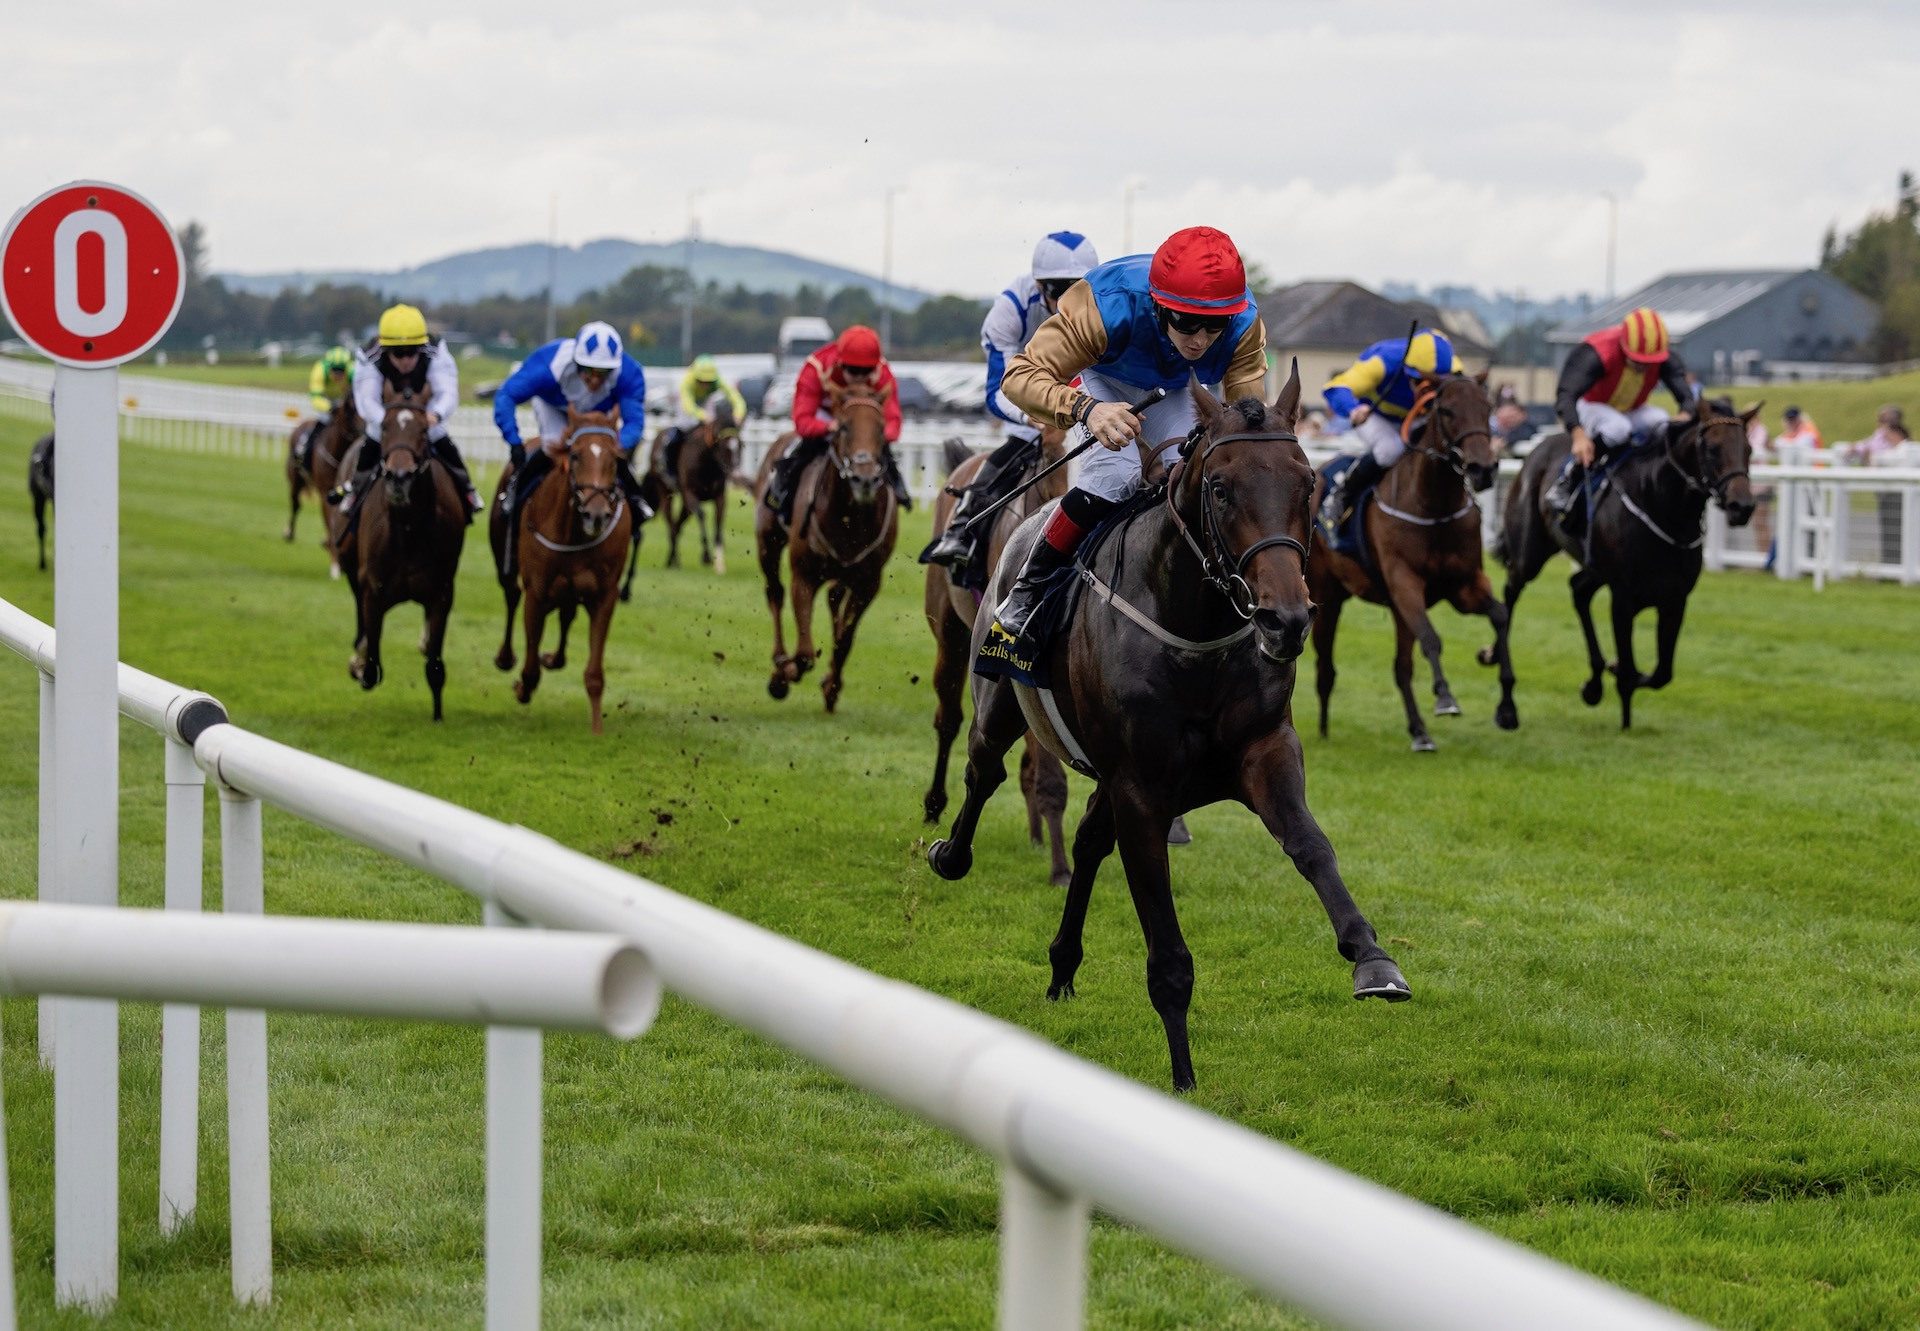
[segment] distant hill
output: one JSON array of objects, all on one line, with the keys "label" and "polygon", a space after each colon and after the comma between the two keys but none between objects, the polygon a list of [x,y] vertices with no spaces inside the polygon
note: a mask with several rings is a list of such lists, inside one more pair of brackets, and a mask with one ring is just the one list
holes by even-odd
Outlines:
[{"label": "distant hill", "polygon": [[[541,293],[547,285],[549,256],[545,243],[530,243],[461,253],[396,271],[302,271],[256,274],[218,273],[229,289],[271,295],[290,287],[307,290],[322,282],[365,285],[391,295],[428,302],[469,301],[502,294],[523,298]],[[829,292],[859,286],[880,297],[884,289],[880,278],[817,260],[774,250],[699,240],[692,244],[693,270],[697,280],[742,285],[750,290],[791,294],[804,284]],[[648,265],[679,269],[686,255],[682,242],[643,243],[611,238],[556,250],[554,266],[557,299],[569,302],[588,290],[610,285],[634,267]],[[896,285],[893,289],[894,308],[910,311],[928,298],[928,293]]]}]

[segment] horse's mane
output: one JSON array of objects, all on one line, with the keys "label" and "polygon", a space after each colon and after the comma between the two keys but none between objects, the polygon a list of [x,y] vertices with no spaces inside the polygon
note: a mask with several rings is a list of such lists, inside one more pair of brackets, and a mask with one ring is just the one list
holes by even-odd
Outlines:
[{"label": "horse's mane", "polygon": [[1258,431],[1264,428],[1268,410],[1267,404],[1257,397],[1246,397],[1229,404],[1230,411],[1239,413],[1245,425],[1232,427],[1236,429],[1244,428],[1253,431]]}]

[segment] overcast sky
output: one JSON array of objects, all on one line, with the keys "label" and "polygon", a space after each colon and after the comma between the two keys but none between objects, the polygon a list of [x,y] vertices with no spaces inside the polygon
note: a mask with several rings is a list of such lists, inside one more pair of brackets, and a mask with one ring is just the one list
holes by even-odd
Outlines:
[{"label": "overcast sky", "polygon": [[1901,167],[1920,167],[1920,4],[1648,3],[1342,4],[1048,3],[622,5],[617,3],[242,4],[166,3],[10,5],[8,71],[0,86],[0,201],[8,212],[52,184],[87,175],[136,187],[177,221],[203,221],[218,269],[395,268],[463,249],[544,238],[550,197],[557,194],[560,239],[673,239],[687,230],[690,191],[705,235],[881,270],[884,192],[895,187],[894,277],[925,289],[988,293],[1020,270],[1037,235],[1062,226],[1087,231],[1105,256],[1121,253],[1125,181],[1138,177],[1133,246],[1145,250],[1180,225],[1216,224],[1276,276],[1460,281],[1545,295],[1603,287],[1609,190],[1619,199],[1618,284],[1623,291],[1668,269],[1812,264],[1824,227],[1888,206]]}]

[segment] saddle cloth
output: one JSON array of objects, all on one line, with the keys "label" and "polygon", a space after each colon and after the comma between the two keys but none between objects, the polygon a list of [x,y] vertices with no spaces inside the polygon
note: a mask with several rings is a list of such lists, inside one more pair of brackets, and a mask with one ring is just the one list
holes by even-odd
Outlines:
[{"label": "saddle cloth", "polygon": [[[1331,527],[1317,516],[1315,520],[1322,536],[1334,552],[1357,560],[1370,567],[1371,563],[1364,540],[1364,517],[1367,507],[1374,501],[1376,486],[1369,486],[1354,500],[1349,516],[1337,528]],[[1357,455],[1342,455],[1328,461],[1318,470],[1328,490],[1337,485],[1357,461]]]}]

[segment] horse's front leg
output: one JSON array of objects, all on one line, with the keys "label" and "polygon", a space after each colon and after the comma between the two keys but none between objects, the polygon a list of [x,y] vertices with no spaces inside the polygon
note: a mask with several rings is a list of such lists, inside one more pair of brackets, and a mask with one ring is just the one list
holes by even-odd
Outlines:
[{"label": "horse's front leg", "polygon": [[1048,950],[1052,975],[1047,994],[1050,1001],[1075,996],[1074,982],[1083,958],[1083,933],[1091,892],[1100,866],[1116,846],[1112,809],[1102,785],[1091,795],[1075,836],[1072,867],[1059,928]]},{"label": "horse's front leg", "polygon": [[679,499],[669,498],[666,505],[666,515],[669,537],[669,549],[665,567],[676,568],[680,566],[678,547],[682,528],[686,522],[688,505],[683,496]]},{"label": "horse's front leg", "polygon": [[1402,698],[1413,752],[1433,752],[1437,748],[1427,730],[1412,689],[1414,635],[1398,614],[1390,607],[1396,634],[1396,648],[1393,669],[1394,680]]},{"label": "horse's front leg", "polygon": [[617,596],[622,602],[631,601],[632,585],[636,570],[643,536],[644,525],[641,521],[636,510],[632,520],[631,546],[624,580]]},{"label": "horse's front leg", "polygon": [[876,579],[875,585],[856,589],[844,582],[835,584],[830,596],[831,621],[833,637],[833,646],[829,670],[821,685],[827,712],[833,713],[843,687],[845,663],[849,657],[859,622],[878,590]]},{"label": "horse's front leg", "polygon": [[565,668],[568,636],[578,608],[576,601],[568,600],[558,607],[559,621],[557,646],[554,651],[544,657],[541,663],[547,670],[559,670]]},{"label": "horse's front leg", "polygon": [[1656,690],[1663,688],[1672,681],[1677,644],[1686,612],[1687,596],[1682,594],[1661,602],[1657,607],[1657,659],[1653,674],[1640,677],[1640,687]]},{"label": "horse's front leg", "polygon": [[1297,733],[1288,725],[1249,748],[1241,764],[1241,799],[1256,813],[1302,875],[1313,886],[1331,922],[1340,954],[1354,965],[1354,997],[1378,997],[1397,1002],[1411,997],[1410,987],[1391,957],[1379,946],[1375,930],[1355,904],[1339,872],[1333,848],[1306,805],[1304,765]]},{"label": "horse's front leg", "polygon": [[1598,575],[1584,567],[1571,577],[1569,584],[1574,606],[1582,629],[1589,658],[1590,676],[1582,686],[1581,699],[1589,706],[1597,706],[1603,697],[1605,664],[1592,619],[1591,604],[1603,582]]},{"label": "horse's front leg", "polygon": [[1319,736],[1324,739],[1329,733],[1330,702],[1336,683],[1335,646],[1340,615],[1347,599],[1343,591],[1339,594],[1328,596],[1321,604],[1312,626],[1312,638],[1316,667],[1316,687],[1319,705]]},{"label": "horse's front leg", "polygon": [[1491,584],[1484,571],[1476,570],[1473,582],[1452,597],[1451,602],[1461,614],[1479,614],[1487,617],[1494,630],[1494,641],[1491,648],[1492,662],[1498,665],[1502,696],[1495,713],[1496,725],[1505,730],[1517,729],[1519,721],[1513,698],[1515,679],[1510,657],[1509,616],[1507,607],[1493,595]]},{"label": "horse's front leg", "polygon": [[381,682],[383,673],[380,651],[384,617],[388,607],[380,601],[378,592],[371,584],[363,583],[361,587],[359,620],[360,640],[359,668],[353,672],[364,690],[371,690]]},{"label": "horse's front leg", "polygon": [[768,693],[776,700],[786,698],[794,675],[789,674],[792,664],[785,647],[784,636],[784,609],[786,601],[786,589],[781,580],[780,565],[785,543],[776,540],[771,520],[762,518],[768,524],[756,531],[757,552],[763,578],[764,596],[771,617],[773,634],[772,671],[768,684]]},{"label": "horse's front leg", "polygon": [[425,626],[421,643],[424,656],[424,675],[432,696],[433,710],[432,719],[437,722],[443,720],[442,697],[446,674],[443,652],[444,642],[452,601],[452,590],[450,586],[445,596],[431,603],[426,610]]},{"label": "horse's front leg", "polygon": [[940,877],[954,881],[967,875],[972,863],[972,844],[982,808],[1006,778],[1005,755],[1026,730],[1026,721],[1011,685],[1001,680],[978,679],[974,696],[975,711],[968,744],[968,760],[964,778],[965,796],[947,837],[936,841],[928,850],[929,863]]},{"label": "horse's front leg", "polygon": [[724,483],[720,493],[714,501],[713,532],[713,569],[717,576],[724,576],[726,571],[724,548],[724,521],[727,493]]},{"label": "horse's front leg", "polygon": [[796,680],[813,668],[817,653],[812,631],[813,614],[820,586],[801,559],[795,558],[790,563],[792,582],[790,601],[795,624],[796,638],[790,677]]},{"label": "horse's front leg", "polygon": [[1427,586],[1423,577],[1412,569],[1401,567],[1388,577],[1388,590],[1394,609],[1413,634],[1430,667],[1436,716],[1460,716],[1461,710],[1451,691],[1442,666],[1442,643],[1428,613]]},{"label": "horse's front leg", "polygon": [[1611,617],[1617,658],[1613,666],[1621,708],[1621,729],[1631,728],[1632,696],[1639,685],[1640,677],[1635,662],[1633,648],[1633,624],[1640,607],[1616,587],[1612,598]]},{"label": "horse's front leg", "polygon": [[1161,1019],[1169,1047],[1173,1087],[1180,1092],[1195,1087],[1188,1036],[1188,1015],[1194,983],[1193,959],[1180,930],[1172,896],[1168,862],[1167,835],[1173,814],[1145,797],[1143,790],[1110,790],[1116,837],[1133,901],[1146,941],[1146,983],[1151,1004]]},{"label": "horse's front leg", "polygon": [[521,673],[513,684],[513,693],[517,701],[523,704],[529,703],[539,683],[542,667],[540,647],[549,608],[543,588],[528,583],[525,589],[525,598],[522,613],[524,632],[524,649]]},{"label": "horse's front leg", "polygon": [[702,565],[706,566],[712,564],[712,550],[709,540],[704,504],[698,498],[692,498],[688,505],[695,519],[700,539]]},{"label": "horse's front leg", "polygon": [[583,673],[583,681],[590,702],[591,728],[593,734],[602,734],[602,699],[604,687],[604,651],[617,598],[610,589],[601,595],[590,614],[589,627],[590,635],[589,658]]}]

